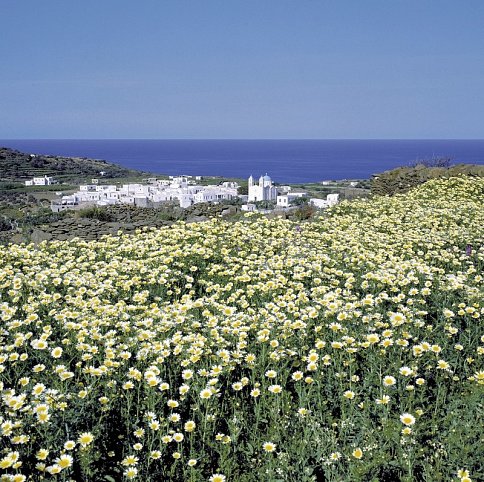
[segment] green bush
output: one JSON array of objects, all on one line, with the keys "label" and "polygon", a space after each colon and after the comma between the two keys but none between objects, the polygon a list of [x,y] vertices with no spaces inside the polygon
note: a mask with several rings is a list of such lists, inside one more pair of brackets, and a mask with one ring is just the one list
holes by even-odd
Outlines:
[{"label": "green bush", "polygon": [[95,219],[101,221],[108,222],[113,221],[113,217],[111,213],[108,212],[106,208],[96,207],[91,207],[82,209],[78,211],[79,217],[91,219]]}]

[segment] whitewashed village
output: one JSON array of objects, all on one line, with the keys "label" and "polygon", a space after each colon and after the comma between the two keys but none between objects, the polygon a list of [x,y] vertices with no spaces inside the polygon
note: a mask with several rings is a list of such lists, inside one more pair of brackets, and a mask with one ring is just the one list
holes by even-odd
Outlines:
[{"label": "whitewashed village", "polygon": [[[300,200],[304,199],[316,208],[323,209],[338,204],[339,194],[335,193],[328,194],[326,199],[314,198],[308,198],[308,192],[294,190],[291,186],[276,186],[266,173],[257,180],[251,175],[248,180],[248,194],[238,194],[240,186],[237,182],[230,181],[222,182],[218,185],[202,185],[198,183],[203,177],[186,175],[174,176],[161,180],[154,178],[146,179],[146,183],[136,183],[119,185],[111,184],[100,184],[98,179],[92,179],[90,184],[80,185],[78,191],[68,195],[59,194],[59,199],[52,201],[51,208],[54,213],[70,209],[80,209],[91,206],[107,206],[119,204],[125,204],[140,207],[159,207],[168,202],[176,202],[183,209],[199,203],[216,203],[237,200],[242,203],[241,210],[248,212],[289,209]],[[57,182],[52,178],[46,176],[42,178],[34,178],[25,182],[26,186],[52,185]]]}]

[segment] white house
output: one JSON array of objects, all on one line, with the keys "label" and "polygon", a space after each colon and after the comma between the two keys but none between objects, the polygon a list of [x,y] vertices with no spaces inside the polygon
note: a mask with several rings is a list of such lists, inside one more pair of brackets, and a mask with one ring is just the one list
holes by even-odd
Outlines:
[{"label": "white house", "polygon": [[285,194],[286,195],[278,195],[277,198],[277,206],[282,207],[287,207],[291,204],[290,203],[289,195]]},{"label": "white house", "polygon": [[280,195],[277,196],[277,206],[282,207],[288,207],[292,202],[298,198],[301,198],[307,196],[307,192],[288,192],[288,193]]},{"label": "white house", "polygon": [[253,212],[257,210],[255,204],[244,204],[241,206],[241,210],[244,211],[249,212]]},{"label": "white house", "polygon": [[187,187],[188,185],[188,178],[185,176],[175,176],[171,177],[170,175],[171,181],[171,186],[177,188]]},{"label": "white house", "polygon": [[326,200],[323,199],[313,198],[310,199],[310,203],[316,207],[322,209],[327,208],[333,206],[337,204],[339,200],[339,194],[335,193],[331,193],[333,194],[328,194]]},{"label": "white house", "polygon": [[44,177],[34,177],[33,179],[25,181],[25,185],[28,186],[42,186],[51,185],[56,183],[52,177],[46,176],[42,176]]},{"label": "white house", "polygon": [[252,174],[248,180],[248,202],[265,201],[272,201],[277,199],[277,188],[273,184],[271,179],[267,174],[264,176],[260,176],[258,184],[255,183]]},{"label": "white house", "polygon": [[97,189],[97,185],[93,184],[90,184],[86,185],[80,185],[79,188],[80,191],[96,191]]},{"label": "white house", "polygon": [[239,186],[237,182],[230,181],[226,181],[221,183],[221,186],[225,188],[238,188]]}]

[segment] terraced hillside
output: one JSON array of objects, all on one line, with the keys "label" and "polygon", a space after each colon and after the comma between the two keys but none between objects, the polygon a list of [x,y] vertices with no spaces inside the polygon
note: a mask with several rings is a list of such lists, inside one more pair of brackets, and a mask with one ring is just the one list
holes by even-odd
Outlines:
[{"label": "terraced hillside", "polygon": [[52,176],[61,181],[67,183],[76,183],[77,180],[89,177],[99,177],[101,171],[105,172],[105,177],[126,177],[132,175],[140,175],[140,172],[124,168],[106,161],[75,157],[71,157],[40,155],[33,157],[29,154],[18,151],[10,148],[0,147],[0,182],[11,181],[22,181],[37,176]]}]

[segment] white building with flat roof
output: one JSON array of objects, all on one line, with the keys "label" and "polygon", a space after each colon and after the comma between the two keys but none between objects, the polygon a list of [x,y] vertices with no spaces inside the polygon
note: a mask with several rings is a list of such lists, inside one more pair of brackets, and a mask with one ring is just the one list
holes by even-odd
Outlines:
[{"label": "white building with flat roof", "polygon": [[318,208],[324,209],[325,208],[331,207],[335,205],[339,202],[339,194],[337,193],[330,193],[332,194],[328,194],[326,199],[311,198],[309,203]]},{"label": "white building with flat roof", "polygon": [[241,206],[241,210],[244,211],[249,212],[253,212],[257,211],[255,204],[254,204],[248,203],[250,204],[244,204]]},{"label": "white building with flat roof", "polygon": [[40,177],[33,177],[33,179],[25,181],[25,185],[28,186],[43,186],[55,184],[56,182],[53,178],[45,175],[46,176]]},{"label": "white building with flat roof", "polygon": [[289,191],[289,192],[277,196],[277,206],[282,207],[289,207],[292,202],[299,198],[302,198],[308,195],[307,194],[306,192],[293,192]]},{"label": "white building with flat roof", "polygon": [[197,203],[208,202],[217,202],[237,198],[238,183],[226,183],[219,186],[199,186],[189,184],[187,176],[173,176],[171,181],[159,181],[155,184],[142,184],[136,183],[119,186],[113,185],[81,185],[79,191],[70,196],[64,196],[58,204],[65,205],[96,204],[102,206],[121,203],[135,205],[144,207],[170,201],[177,201],[181,207],[185,208]]}]

